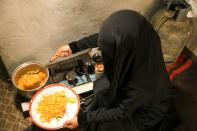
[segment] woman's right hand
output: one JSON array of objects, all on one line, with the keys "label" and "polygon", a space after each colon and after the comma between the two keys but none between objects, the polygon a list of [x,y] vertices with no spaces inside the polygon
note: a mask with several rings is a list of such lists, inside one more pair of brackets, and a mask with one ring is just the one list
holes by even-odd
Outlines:
[{"label": "woman's right hand", "polygon": [[69,45],[65,45],[61,47],[60,47],[53,56],[52,56],[50,61],[52,62],[56,60],[57,58],[62,57],[66,57],[72,54],[72,51]]}]

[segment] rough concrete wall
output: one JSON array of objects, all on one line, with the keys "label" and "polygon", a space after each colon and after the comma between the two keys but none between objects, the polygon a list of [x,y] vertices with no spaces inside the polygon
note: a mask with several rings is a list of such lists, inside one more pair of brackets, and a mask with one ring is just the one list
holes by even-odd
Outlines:
[{"label": "rough concrete wall", "polygon": [[57,48],[66,42],[70,42],[92,33],[97,32],[103,20],[113,12],[120,9],[132,9],[138,11],[143,14],[151,15],[147,11],[154,8],[158,2],[157,0],[148,0],[144,1],[138,0],[46,0],[0,0],[0,54],[10,74],[16,66],[22,63],[27,61],[34,60],[42,63],[47,64],[50,58]]}]

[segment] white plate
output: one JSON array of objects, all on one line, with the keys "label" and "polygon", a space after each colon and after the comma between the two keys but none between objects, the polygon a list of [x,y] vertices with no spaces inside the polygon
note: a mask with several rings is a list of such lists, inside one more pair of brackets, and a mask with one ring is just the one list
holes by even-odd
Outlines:
[{"label": "white plate", "polygon": [[[74,90],[71,89],[71,88],[64,85],[58,84],[51,84],[40,90],[33,96],[30,102],[29,111],[30,116],[32,119],[33,123],[41,128],[49,130],[54,130],[62,128],[65,124],[67,120],[69,120],[73,118],[78,114],[80,106],[80,103],[78,95],[76,94]],[[64,91],[66,95],[66,97],[75,97],[77,101],[76,103],[67,103],[66,106],[66,111],[65,116],[57,120],[55,118],[50,121],[50,123],[44,122],[42,122],[40,118],[40,114],[36,111],[36,109],[38,105],[38,103],[42,98],[45,95],[53,94],[60,91]]]}]

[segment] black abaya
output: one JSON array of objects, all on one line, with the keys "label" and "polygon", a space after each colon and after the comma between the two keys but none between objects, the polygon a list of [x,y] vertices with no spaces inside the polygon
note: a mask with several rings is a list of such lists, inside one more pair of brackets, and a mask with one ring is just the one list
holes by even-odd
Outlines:
[{"label": "black abaya", "polygon": [[69,44],[73,52],[73,53],[85,49],[99,46],[102,52],[105,70],[104,72],[110,85],[107,87],[102,85],[98,87],[99,82],[95,83],[95,88],[100,88],[102,89],[96,92],[96,96],[93,104],[95,108],[90,108],[92,109],[85,112],[80,112],[78,118],[79,125],[82,126],[86,125],[90,131],[141,131],[146,129],[150,129],[162,121],[167,113],[169,107],[170,89],[170,84],[165,67],[161,49],[160,40],[157,34],[145,18],[136,12],[127,10],[122,10],[113,14],[106,20],[104,22],[98,34],[95,34],[75,42]]}]

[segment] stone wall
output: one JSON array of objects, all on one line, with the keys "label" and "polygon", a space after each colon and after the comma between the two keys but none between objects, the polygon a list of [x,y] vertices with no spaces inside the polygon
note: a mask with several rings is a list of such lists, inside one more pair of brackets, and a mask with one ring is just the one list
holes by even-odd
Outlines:
[{"label": "stone wall", "polygon": [[24,62],[34,60],[46,64],[48,63],[50,58],[58,47],[65,43],[73,41],[79,39],[84,36],[97,32],[103,20],[107,17],[113,12],[122,9],[131,9],[135,10],[148,17],[161,5],[160,1],[156,0],[148,0],[144,1],[138,0],[46,0],[0,0],[0,54],[10,74],[16,66]]}]

